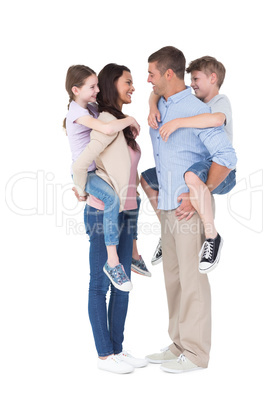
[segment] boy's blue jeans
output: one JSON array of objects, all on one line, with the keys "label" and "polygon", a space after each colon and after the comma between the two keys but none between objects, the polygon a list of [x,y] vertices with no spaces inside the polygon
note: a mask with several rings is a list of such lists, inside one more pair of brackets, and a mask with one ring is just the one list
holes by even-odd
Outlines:
[{"label": "boy's blue jeans", "polygon": [[[120,203],[118,196],[111,186],[105,181],[98,176],[93,172],[88,172],[88,178],[87,183],[85,189],[86,192],[94,196],[104,202],[104,209],[103,222],[105,245],[107,246],[114,245],[118,245],[119,241],[119,236],[118,219]],[[139,209],[141,200],[137,197],[138,208],[134,210],[129,211],[133,228],[134,239],[137,239],[137,225]]]},{"label": "boy's blue jeans", "polygon": [[[221,182],[219,186],[212,191],[212,194],[225,194],[231,191],[234,186],[235,186],[236,182],[236,171],[234,168],[229,174],[223,182]],[[201,161],[192,165],[185,173],[188,171],[192,171],[194,173],[206,184],[209,169],[211,165],[212,161]],[[156,168],[151,168],[141,173],[143,177],[149,186],[154,190],[159,191],[159,186],[156,172]]]},{"label": "boy's blue jeans", "polygon": [[[124,337],[124,329],[128,306],[129,293],[120,291],[113,286],[103,271],[103,267],[107,259],[107,253],[104,238],[104,231],[103,222],[105,213],[86,204],[84,212],[84,219],[86,231],[89,236],[90,246],[89,254],[90,272],[88,311],[96,347],[99,356],[103,357],[113,354],[119,354],[122,350],[122,345]],[[123,211],[118,215],[119,237],[119,242],[117,250],[120,261],[123,265],[127,275],[130,279],[131,273],[132,247],[133,245],[133,217],[130,211]],[[107,310],[106,296],[110,285],[111,291]]]}]

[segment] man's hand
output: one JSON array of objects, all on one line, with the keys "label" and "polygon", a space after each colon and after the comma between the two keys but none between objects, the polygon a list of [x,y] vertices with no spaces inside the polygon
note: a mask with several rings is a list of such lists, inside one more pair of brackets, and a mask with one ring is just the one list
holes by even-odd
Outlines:
[{"label": "man's hand", "polygon": [[189,193],[183,193],[178,196],[178,202],[181,202],[180,206],[176,209],[175,215],[176,215],[179,221],[184,219],[187,221],[192,218],[192,217],[196,211],[192,205],[190,200],[190,196]]},{"label": "man's hand", "polygon": [[79,196],[78,192],[75,186],[74,188],[73,186],[72,190],[73,190],[76,197],[79,202],[84,201],[86,201],[87,197],[88,196]]}]

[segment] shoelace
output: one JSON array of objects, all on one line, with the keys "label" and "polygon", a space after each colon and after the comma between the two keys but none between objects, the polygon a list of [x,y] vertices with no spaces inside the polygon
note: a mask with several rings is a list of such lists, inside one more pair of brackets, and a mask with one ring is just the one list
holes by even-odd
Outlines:
[{"label": "shoelace", "polygon": [[202,258],[204,258],[208,260],[212,258],[213,250],[213,243],[208,242],[210,241],[205,241],[203,247],[201,251]]},{"label": "shoelace", "polygon": [[186,360],[186,358],[184,354],[181,354],[178,358],[178,360],[176,361],[181,362],[185,362]]}]

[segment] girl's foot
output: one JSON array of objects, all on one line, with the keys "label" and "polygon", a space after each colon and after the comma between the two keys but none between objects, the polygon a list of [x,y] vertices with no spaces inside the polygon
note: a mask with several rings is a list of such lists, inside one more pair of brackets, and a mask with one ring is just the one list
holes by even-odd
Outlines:
[{"label": "girl's foot", "polygon": [[130,373],[134,371],[134,367],[132,365],[128,364],[116,356],[114,355],[110,355],[112,356],[109,356],[105,359],[98,359],[98,367],[99,369],[115,373],[122,374]]},{"label": "girl's foot", "polygon": [[136,273],[146,276],[151,277],[151,274],[147,268],[143,259],[140,255],[138,260],[132,257],[131,270]]},{"label": "girl's foot", "polygon": [[104,273],[106,274],[112,283],[115,287],[116,288],[122,291],[128,292],[129,291],[133,288],[132,284],[130,280],[126,274],[124,268],[122,264],[119,264],[114,267],[110,267],[107,261],[103,268]]}]

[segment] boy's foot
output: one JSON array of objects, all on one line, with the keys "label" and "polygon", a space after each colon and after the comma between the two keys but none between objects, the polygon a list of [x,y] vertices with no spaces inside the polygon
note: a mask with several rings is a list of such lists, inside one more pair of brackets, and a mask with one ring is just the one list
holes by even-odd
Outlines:
[{"label": "boy's foot", "polygon": [[115,373],[122,374],[130,373],[134,371],[134,367],[131,365],[126,363],[113,354],[105,359],[98,359],[98,367],[99,369]]},{"label": "boy's foot", "polygon": [[160,238],[157,246],[151,261],[152,265],[156,265],[162,261],[162,251],[161,238]]},{"label": "boy's foot", "polygon": [[220,258],[220,254],[223,243],[223,240],[219,234],[218,233],[215,239],[206,239],[206,240],[203,245],[199,254],[200,258],[199,268],[199,272],[205,274],[211,271],[216,267],[218,263]]},{"label": "boy's foot", "polygon": [[139,260],[132,258],[131,269],[133,272],[146,276],[151,277],[151,274],[147,268],[144,261],[141,255]]},{"label": "boy's foot", "polygon": [[120,360],[134,367],[135,368],[139,368],[144,367],[148,365],[148,361],[145,359],[136,358],[131,355],[127,352],[126,351],[122,351],[120,354],[116,355]]},{"label": "boy's foot", "polygon": [[119,290],[128,292],[129,291],[133,288],[132,284],[130,280],[126,274],[124,268],[122,264],[120,264],[114,267],[110,267],[107,262],[106,263],[103,268],[104,273],[106,274],[114,286]]},{"label": "boy's foot", "polygon": [[161,369],[166,372],[175,373],[181,373],[189,371],[198,370],[202,369],[202,368],[196,365],[189,360],[185,355],[181,354],[177,360],[175,360],[168,362],[164,363],[161,365]]},{"label": "boy's foot", "polygon": [[157,353],[146,356],[146,359],[151,363],[160,364],[166,362],[179,359],[178,358],[178,357],[171,352],[168,347],[163,349],[162,349],[160,353]]}]

